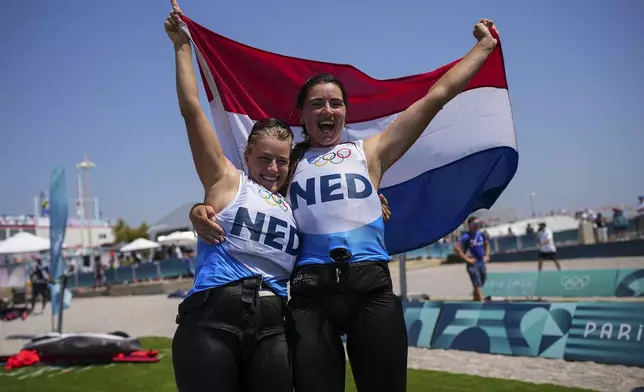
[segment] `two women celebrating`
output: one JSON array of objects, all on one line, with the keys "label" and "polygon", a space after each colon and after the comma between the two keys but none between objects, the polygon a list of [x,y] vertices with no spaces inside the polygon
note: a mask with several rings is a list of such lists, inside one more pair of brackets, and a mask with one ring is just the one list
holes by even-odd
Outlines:
[{"label": "two women celebrating", "polygon": [[[412,146],[443,106],[464,89],[498,43],[490,32],[494,25],[491,20],[482,20],[474,26],[475,46],[432,87],[427,94],[404,111],[384,132],[364,140],[339,143],[350,102],[341,81],[329,74],[313,75],[302,87],[295,100],[306,139],[292,150],[294,135],[287,123],[273,117],[254,123],[244,156],[249,173],[238,170],[225,156],[215,133],[200,104],[189,38],[180,30],[181,12],[176,1],[172,0],[173,9],[165,23],[166,32],[174,45],[179,106],[184,119],[195,166],[205,192],[205,204],[191,210],[191,218],[201,238],[207,230],[203,218],[208,207],[214,211],[219,228],[225,233],[225,241],[213,245],[199,240],[194,286],[179,307],[178,326],[173,342],[173,361],[178,391],[272,391],[339,392],[345,389],[345,354],[340,335],[347,335],[347,350],[358,391],[406,391],[407,337],[401,302],[393,292],[388,266],[389,256],[384,244],[384,223],[378,191],[383,174]],[[328,156],[342,157],[339,164],[319,164]],[[290,300],[286,291],[290,281]],[[275,203],[266,203],[266,195]]]}]

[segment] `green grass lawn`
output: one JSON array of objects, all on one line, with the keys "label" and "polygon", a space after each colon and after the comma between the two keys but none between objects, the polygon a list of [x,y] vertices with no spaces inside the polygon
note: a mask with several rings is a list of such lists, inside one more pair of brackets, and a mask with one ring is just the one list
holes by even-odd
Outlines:
[{"label": "green grass lawn", "polygon": [[[0,391],[5,392],[19,391],[58,392],[100,392],[177,391],[174,382],[170,353],[171,341],[166,338],[142,338],[141,342],[144,349],[160,349],[163,356],[160,362],[152,364],[116,364],[88,367],[76,367],[67,369],[42,366],[38,366],[20,369],[9,372],[3,369],[0,373]],[[493,391],[519,391],[526,392],[537,391],[541,392],[554,391],[584,391],[580,389],[567,388],[544,384],[534,384],[434,371],[408,370],[408,391],[417,392],[432,390],[441,391],[463,391],[474,390],[478,392]],[[349,366],[347,366],[347,391],[356,391]]]}]

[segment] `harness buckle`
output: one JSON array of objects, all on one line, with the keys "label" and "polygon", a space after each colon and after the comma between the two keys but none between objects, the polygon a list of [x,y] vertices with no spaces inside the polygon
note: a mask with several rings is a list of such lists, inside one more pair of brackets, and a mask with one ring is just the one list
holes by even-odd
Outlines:
[{"label": "harness buckle", "polygon": [[263,277],[261,275],[256,277],[245,279],[242,282],[242,292],[241,301],[249,305],[256,305],[259,294],[259,291],[262,285],[263,281]]}]

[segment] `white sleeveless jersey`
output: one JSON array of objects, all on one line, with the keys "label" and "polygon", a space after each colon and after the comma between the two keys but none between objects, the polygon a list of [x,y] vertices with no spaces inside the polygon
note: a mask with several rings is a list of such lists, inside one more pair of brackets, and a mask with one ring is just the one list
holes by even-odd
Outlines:
[{"label": "white sleeveless jersey", "polygon": [[329,253],[333,248],[344,247],[350,250],[352,255],[348,262],[373,261],[390,261],[384,243],[384,224],[378,191],[370,182],[362,140],[325,148],[309,148],[299,162],[293,175],[288,194],[300,234],[301,243],[297,265],[333,263]]},{"label": "white sleeveless jersey", "polygon": [[188,294],[227,284],[245,278],[262,275],[266,284],[282,296],[287,296],[287,282],[294,267],[300,242],[296,224],[289,203],[278,194],[272,194],[262,186],[249,179],[241,170],[241,177],[236,197],[217,215],[217,221],[226,233],[226,241],[219,245],[207,245],[199,240],[196,261],[194,285]]}]

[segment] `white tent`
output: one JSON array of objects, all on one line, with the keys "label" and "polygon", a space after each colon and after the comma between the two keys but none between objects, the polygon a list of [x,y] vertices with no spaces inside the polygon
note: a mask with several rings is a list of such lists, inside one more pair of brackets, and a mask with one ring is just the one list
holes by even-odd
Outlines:
[{"label": "white tent", "polygon": [[50,249],[50,241],[47,239],[41,238],[27,232],[21,232],[0,242],[0,254],[30,253],[45,251]]},{"label": "white tent", "polygon": [[157,248],[161,246],[159,243],[143,238],[139,238],[124,246],[119,249],[120,252],[130,252]]},{"label": "white tent", "polygon": [[181,232],[177,231],[165,236],[161,236],[157,238],[157,241],[165,245],[192,245],[196,244],[197,240],[196,234],[192,231],[185,231]]}]

